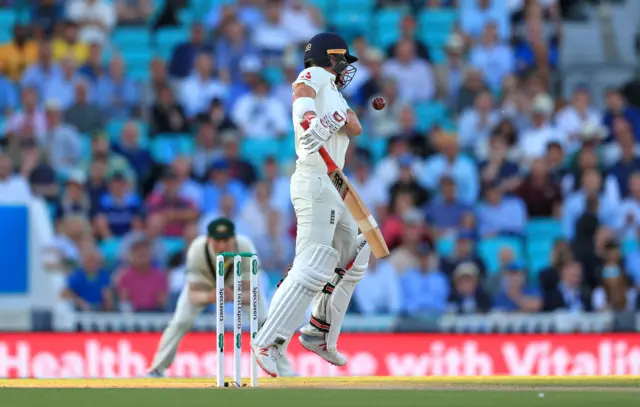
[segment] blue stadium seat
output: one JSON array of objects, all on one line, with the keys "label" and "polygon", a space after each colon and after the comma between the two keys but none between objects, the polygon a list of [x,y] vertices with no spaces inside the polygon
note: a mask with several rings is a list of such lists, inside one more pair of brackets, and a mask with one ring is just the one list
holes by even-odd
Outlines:
[{"label": "blue stadium seat", "polygon": [[432,32],[443,33],[449,35],[453,32],[455,24],[458,18],[456,11],[445,9],[441,9],[439,10],[425,10],[421,12],[418,18],[418,22],[419,28],[422,33]]},{"label": "blue stadium seat", "polygon": [[181,155],[190,155],[193,151],[194,146],[192,137],[187,134],[182,135],[176,134],[158,134],[150,141],[150,151],[154,160],[162,164],[167,164],[173,161],[177,157]]},{"label": "blue stadium seat", "polygon": [[444,122],[447,117],[446,107],[442,104],[438,102],[431,103],[420,103],[415,106],[415,113],[418,130],[423,131],[429,130],[434,124],[438,124]]},{"label": "blue stadium seat", "polygon": [[436,251],[440,257],[447,257],[453,254],[455,249],[456,242],[455,238],[451,237],[443,237],[436,240]]},{"label": "blue stadium seat", "polygon": [[283,82],[285,77],[284,73],[281,69],[276,66],[270,66],[265,68],[262,72],[263,77],[268,81],[271,86],[277,85]]},{"label": "blue stadium seat", "polygon": [[161,58],[165,60],[169,58],[176,46],[189,40],[190,34],[189,29],[185,27],[169,27],[167,28],[163,28],[158,31],[155,38],[156,52]]},{"label": "blue stadium seat", "polygon": [[482,239],[477,246],[478,254],[486,264],[488,273],[491,274],[498,272],[500,267],[500,261],[499,257],[500,251],[504,248],[511,248],[514,253],[516,261],[523,262],[526,260],[523,254],[523,246],[521,240],[517,238],[505,237],[499,237],[495,238]]},{"label": "blue stadium seat", "polygon": [[366,35],[369,31],[371,18],[371,14],[368,10],[354,9],[344,9],[342,5],[334,12],[327,15],[330,26],[334,27],[334,31],[338,32],[349,42],[358,35]]},{"label": "blue stadium seat", "polygon": [[374,35],[370,38],[374,45],[385,48],[395,42],[400,36],[400,21],[406,13],[405,9],[395,8],[388,9],[384,9],[375,14],[373,32]]},{"label": "blue stadium seat", "polygon": [[118,50],[123,51],[143,49],[147,49],[150,45],[151,41],[151,31],[146,27],[128,27],[124,28],[117,28],[112,34],[112,40]]},{"label": "blue stadium seat", "polygon": [[368,149],[372,156],[372,159],[376,162],[386,153],[388,142],[386,139],[381,139],[377,138],[375,139],[371,139],[366,143],[362,146]]},{"label": "blue stadium seat", "polygon": [[551,257],[554,243],[554,239],[544,238],[538,238],[536,239],[528,239],[526,247],[528,260],[529,262],[529,274],[532,276],[536,276],[543,269],[549,266],[551,262]]},{"label": "blue stadium seat", "polygon": [[622,251],[624,255],[626,255],[638,249],[638,240],[633,238],[627,238],[622,241]]},{"label": "blue stadium seat", "polygon": [[86,134],[82,134],[80,135],[81,145],[81,153],[83,157],[89,157],[91,154],[91,139],[90,135]]},{"label": "blue stadium seat", "polygon": [[446,53],[444,47],[438,46],[433,46],[429,47],[429,55],[433,64],[441,64],[445,62],[446,60]]},{"label": "blue stadium seat", "polygon": [[[126,120],[115,119],[109,121],[106,126],[106,131],[108,136],[111,141],[115,141],[119,140],[121,132]],[[148,145],[148,127],[147,123],[140,121],[135,121],[139,129],[139,139],[140,145],[144,147]]]},{"label": "blue stadium seat", "polygon": [[162,237],[162,241],[168,254],[171,255],[182,251],[185,247],[185,243],[183,238],[179,237]]},{"label": "blue stadium seat", "polygon": [[551,218],[533,218],[528,221],[525,232],[527,239],[539,239],[541,238],[554,240],[560,238],[562,234],[561,225],[558,220]]},{"label": "blue stadium seat", "polygon": [[242,139],[240,148],[242,157],[243,157],[259,169],[262,168],[263,160],[269,156],[277,157],[280,160],[284,158],[281,155],[282,147],[282,143],[273,140],[265,139]]},{"label": "blue stadium seat", "polygon": [[105,264],[108,268],[112,268],[117,265],[120,248],[122,241],[118,238],[111,238],[103,240],[100,244],[99,248],[101,252],[104,257]]},{"label": "blue stadium seat", "polygon": [[129,50],[121,53],[124,60],[128,72],[135,69],[150,69],[150,64],[153,58],[153,52],[151,48],[147,47],[148,48],[133,50]]}]

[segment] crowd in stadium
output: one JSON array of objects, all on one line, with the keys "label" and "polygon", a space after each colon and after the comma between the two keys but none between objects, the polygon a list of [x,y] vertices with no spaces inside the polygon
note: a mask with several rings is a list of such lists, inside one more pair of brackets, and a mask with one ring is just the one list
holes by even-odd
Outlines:
[{"label": "crowd in stadium", "polygon": [[[0,45],[0,143],[0,201],[46,200],[57,234],[55,246],[69,279],[63,294],[80,310],[170,311],[184,283],[184,251],[214,217],[225,216],[235,221],[238,231],[252,238],[271,281],[276,282],[293,257],[296,227],[289,198],[289,176],[294,164],[290,85],[301,70],[305,41],[318,32],[332,28],[346,37],[359,58],[357,75],[343,93],[364,125],[364,134],[350,147],[345,172],[378,221],[392,254],[384,260],[374,261],[356,291],[351,311],[367,315],[388,314],[417,316],[498,311],[508,312],[632,310],[640,308],[640,255],[636,236],[640,230],[640,110],[628,103],[621,89],[609,89],[603,109],[595,109],[587,83],[576,87],[568,101],[560,98],[552,81],[558,62],[562,20],[568,2],[476,0],[381,1],[281,0],[191,1],[183,0],[41,0],[22,8],[6,6],[0,13],[14,24],[1,27],[10,37]],[[365,6],[372,7],[366,21],[338,19],[338,11]],[[369,103],[375,95],[386,98],[387,109],[374,112]],[[450,21],[443,33],[428,21]]]}]

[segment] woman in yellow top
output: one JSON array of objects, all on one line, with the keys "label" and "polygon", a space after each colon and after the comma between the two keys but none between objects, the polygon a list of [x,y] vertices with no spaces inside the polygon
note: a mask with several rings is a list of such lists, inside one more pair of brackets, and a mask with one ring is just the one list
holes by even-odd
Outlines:
[{"label": "woman in yellow top", "polygon": [[87,61],[89,54],[89,45],[78,40],[78,28],[76,23],[70,20],[64,21],[64,27],[62,31],[62,35],[55,38],[52,43],[53,60],[57,62],[69,55],[75,60],[77,64],[83,64]]},{"label": "woman in yellow top", "polygon": [[13,81],[19,81],[24,71],[28,66],[36,61],[38,56],[38,44],[29,38],[29,32],[26,26],[17,24],[13,28],[13,39],[9,42],[0,45],[0,66],[3,74]]}]

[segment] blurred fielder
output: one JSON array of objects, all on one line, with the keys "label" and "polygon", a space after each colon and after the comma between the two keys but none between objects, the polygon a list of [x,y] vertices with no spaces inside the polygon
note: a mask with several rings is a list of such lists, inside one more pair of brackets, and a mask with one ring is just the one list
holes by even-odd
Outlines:
[{"label": "blurred fielder", "polygon": [[[317,151],[324,146],[339,168],[343,167],[350,136],[358,136],[362,129],[356,114],[351,110],[340,92],[353,78],[356,70],[351,64],[359,60],[350,54],[345,39],[334,33],[322,33],[313,37],[306,46],[304,57],[305,68],[293,84],[293,119],[295,131],[296,168],[291,180],[291,196],[297,219],[296,256],[289,274],[276,292],[270,306],[267,319],[251,345],[261,369],[273,377],[283,374],[280,365],[285,347],[296,329],[304,322],[306,309],[318,295],[311,323],[302,328],[301,344],[307,349],[318,354],[330,363],[341,366],[347,361],[337,350],[337,341],[346,308],[353,292],[353,287],[362,275],[353,268],[344,271],[356,255],[358,226],[327,175],[327,167]],[[305,120],[310,125],[305,132],[301,125]],[[339,285],[332,284],[343,279]]]},{"label": "blurred fielder", "polygon": [[[218,218],[209,223],[206,235],[199,236],[193,241],[188,249],[186,263],[187,283],[180,294],[174,316],[164,331],[148,375],[152,377],[163,377],[165,371],[174,361],[180,341],[191,328],[196,318],[208,304],[216,303],[215,281],[217,272],[216,254],[222,252],[245,252],[256,253],[255,246],[248,237],[235,234],[235,225],[227,218]],[[233,292],[233,258],[227,258],[225,262],[225,298],[232,302],[234,297]],[[259,297],[258,311],[259,325],[265,322],[267,307],[265,298],[261,291]],[[283,356],[278,361],[278,369],[285,375],[295,375],[287,357]],[[249,281],[250,273],[243,273],[244,284],[243,289],[243,300],[248,309],[250,299],[249,290]],[[250,258],[242,258],[242,266],[244,270],[250,270]]]}]

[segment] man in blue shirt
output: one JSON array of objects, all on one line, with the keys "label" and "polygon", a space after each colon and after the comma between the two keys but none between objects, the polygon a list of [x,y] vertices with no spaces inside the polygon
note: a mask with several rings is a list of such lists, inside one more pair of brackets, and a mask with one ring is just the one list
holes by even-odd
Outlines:
[{"label": "man in blue shirt", "polygon": [[84,250],[82,254],[82,267],[74,271],[68,276],[66,288],[62,291],[62,296],[72,302],[77,310],[86,311],[107,311],[113,309],[113,294],[111,290],[111,276],[109,272],[102,267],[102,256],[93,246]]},{"label": "man in blue shirt", "polygon": [[541,310],[542,302],[538,290],[526,285],[526,271],[521,264],[515,262],[506,266],[504,270],[501,283],[502,287],[500,291],[494,299],[494,309],[509,312],[537,312]]},{"label": "man in blue shirt", "polygon": [[402,297],[402,309],[405,314],[412,316],[438,316],[445,312],[450,292],[450,283],[446,275],[439,270],[437,259],[430,246],[425,244],[418,247],[419,261],[419,267],[407,270],[400,278]]},{"label": "man in blue shirt", "polygon": [[440,194],[427,207],[425,211],[427,220],[434,230],[436,237],[449,234],[459,229],[462,225],[462,218],[465,213],[471,212],[471,208],[467,205],[462,203],[456,199],[456,188],[455,181],[450,175],[444,175],[440,181]]},{"label": "man in blue shirt", "polygon": [[94,225],[96,233],[102,238],[113,237],[111,236],[122,237],[133,229],[141,229],[143,213],[142,201],[136,193],[130,191],[130,184],[124,172],[117,171],[109,178],[108,192],[102,196],[99,201],[94,220]]},{"label": "man in blue shirt", "polygon": [[526,208],[523,201],[518,197],[504,196],[498,181],[493,181],[485,186],[484,201],[479,204],[477,208],[477,215],[478,229],[481,236],[486,237],[490,237],[498,235],[514,235],[519,236],[523,235],[527,220]]},{"label": "man in blue shirt", "polygon": [[221,158],[213,163],[209,172],[209,182],[206,183],[203,190],[203,199],[201,206],[203,213],[205,213],[219,210],[222,197],[225,195],[230,195],[234,198],[237,208],[241,208],[248,197],[248,193],[245,187],[239,180],[231,178],[229,162]]},{"label": "man in blue shirt", "polygon": [[190,41],[178,45],[174,49],[170,62],[168,71],[170,76],[175,78],[182,79],[189,76],[194,66],[196,56],[202,53],[212,53],[212,47],[204,43],[205,33],[201,24],[196,23],[192,25],[191,37]]}]

